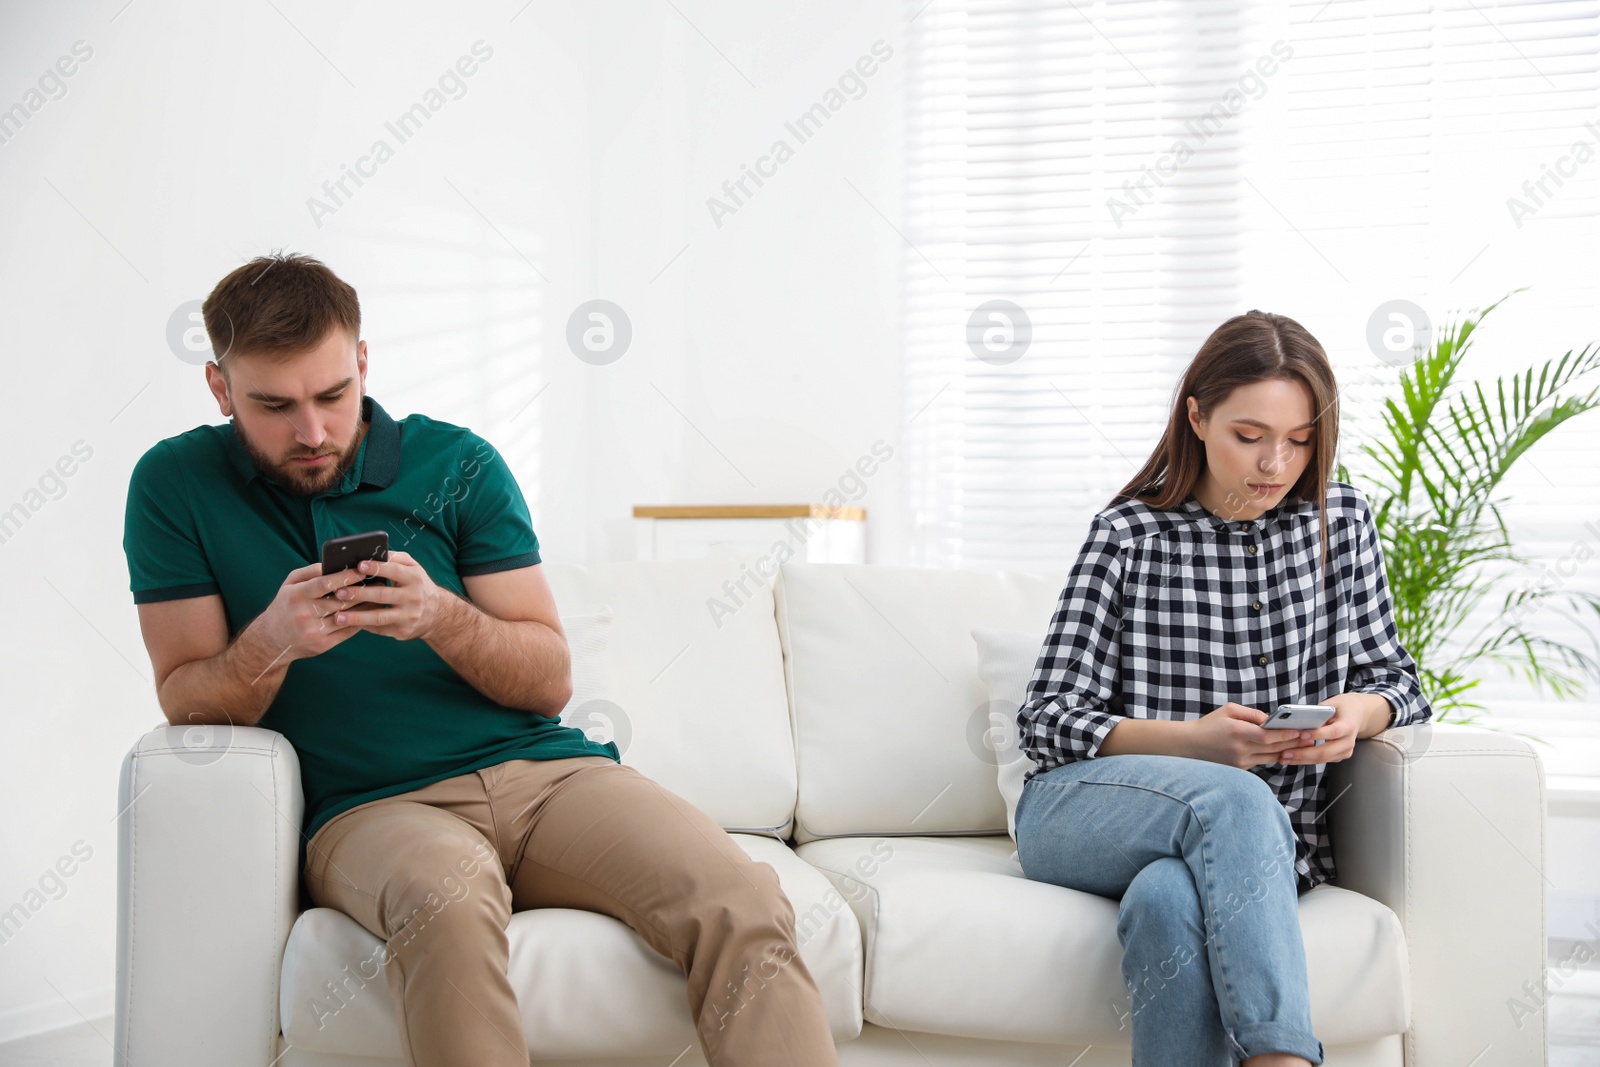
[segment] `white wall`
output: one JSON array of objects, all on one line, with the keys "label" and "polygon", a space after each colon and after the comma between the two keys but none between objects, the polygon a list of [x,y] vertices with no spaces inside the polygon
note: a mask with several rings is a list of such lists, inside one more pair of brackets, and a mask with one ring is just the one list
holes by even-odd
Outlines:
[{"label": "white wall", "polygon": [[[242,4],[115,0],[92,4],[13,4],[0,8],[0,110],[18,103],[77,41],[93,53],[0,147],[0,339],[6,369],[0,511],[22,504],[27,518],[0,546],[8,741],[0,753],[0,905],[42,903],[0,947],[0,1040],[110,1012],[114,977],[115,793],[119,762],[136,736],[160,720],[120,544],[127,474],[155,440],[220,418],[198,368],[168,349],[168,317],[245,259],[280,246],[317,255],[359,290],[370,353],[368,390],[396,416],[415,410],[475,428],[513,462],[547,556],[598,561],[627,555],[633,504],[818,500],[878,438],[899,449],[900,377],[899,215],[901,5],[830,1],[787,10],[723,0],[565,2],[448,4]],[[578,303],[600,296],[623,306],[634,324],[632,348],[611,366],[584,364],[565,347],[566,317]],[[903,560],[900,465],[892,459],[868,484],[870,559]],[[783,125],[816,102],[881,38],[896,53],[803,145]],[[494,52],[404,145],[384,129],[480,39]],[[782,136],[796,153],[719,228],[704,203]],[[305,202],[384,137],[395,154],[319,227]],[[91,455],[58,485],[39,479],[79,442]],[[64,895],[46,873],[68,856]]]}]

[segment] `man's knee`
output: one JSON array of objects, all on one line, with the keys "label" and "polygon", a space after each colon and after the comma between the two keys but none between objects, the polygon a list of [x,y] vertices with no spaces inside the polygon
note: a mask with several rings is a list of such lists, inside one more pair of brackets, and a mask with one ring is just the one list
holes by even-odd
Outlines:
[{"label": "man's knee", "polygon": [[725,935],[747,937],[753,935],[788,941],[794,940],[796,916],[793,906],[780,884],[774,868],[766,862],[748,860],[729,866],[703,879],[689,899],[686,924],[697,936],[714,929]]},{"label": "man's knee", "polygon": [[430,926],[459,930],[470,925],[505,927],[512,912],[511,894],[494,851],[481,837],[464,836],[457,838],[439,836],[412,843],[396,852],[392,867],[381,888],[378,902],[391,936],[412,939]]}]

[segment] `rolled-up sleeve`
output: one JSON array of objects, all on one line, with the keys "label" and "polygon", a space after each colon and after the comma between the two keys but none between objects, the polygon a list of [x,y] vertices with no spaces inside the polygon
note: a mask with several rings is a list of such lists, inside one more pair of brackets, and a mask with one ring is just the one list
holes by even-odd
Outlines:
[{"label": "rolled-up sleeve", "polygon": [[1121,704],[1117,697],[1121,619],[1122,558],[1116,532],[1104,518],[1097,516],[1061,593],[1022,706],[1017,714],[1021,747],[1043,770],[1071,762],[1094,758],[1107,735],[1124,716],[1111,709]]},{"label": "rolled-up sleeve", "polygon": [[1369,506],[1363,497],[1360,520],[1356,527],[1349,609],[1349,670],[1345,690],[1383,695],[1391,704],[1390,728],[1428,721],[1433,713],[1422,691],[1416,664],[1399,640],[1376,524]]}]

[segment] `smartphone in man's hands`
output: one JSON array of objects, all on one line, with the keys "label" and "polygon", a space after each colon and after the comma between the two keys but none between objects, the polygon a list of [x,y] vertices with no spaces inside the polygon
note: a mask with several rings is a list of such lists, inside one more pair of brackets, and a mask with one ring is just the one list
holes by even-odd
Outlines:
[{"label": "smartphone in man's hands", "polygon": [[[363,560],[386,561],[388,556],[388,534],[383,529],[333,538],[324,541],[321,548],[322,560],[322,572],[324,576],[356,567]],[[354,585],[393,585],[388,579],[372,574]]]}]

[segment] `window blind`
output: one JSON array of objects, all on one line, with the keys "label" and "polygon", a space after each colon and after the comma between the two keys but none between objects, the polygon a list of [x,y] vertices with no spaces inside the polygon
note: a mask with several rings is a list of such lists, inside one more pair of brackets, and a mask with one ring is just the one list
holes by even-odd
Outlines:
[{"label": "window blind", "polygon": [[[1426,2],[1318,1],[1254,6],[1251,40],[1286,37],[1296,49],[1275,92],[1253,114],[1244,157],[1251,192],[1245,201],[1244,283],[1252,298],[1299,318],[1328,348],[1342,383],[1343,457],[1357,473],[1367,465],[1358,446],[1380,430],[1381,399],[1395,395],[1398,370],[1374,356],[1367,339],[1369,315],[1390,300],[1410,300],[1437,322],[1527,286],[1487,316],[1461,371],[1461,385],[1516,373],[1600,338],[1600,275],[1594,255],[1600,220],[1600,2]],[[1557,568],[1570,587],[1600,590],[1600,567],[1575,565],[1574,553],[1600,555],[1600,412],[1577,419],[1533,448],[1505,482],[1503,513],[1517,550],[1535,561],[1532,581]],[[1532,687],[1495,668],[1477,698],[1495,711],[1516,712],[1518,702],[1539,701]],[[1540,633],[1588,646],[1595,627],[1541,611],[1528,622]],[[1461,632],[1462,639],[1498,623],[1503,592],[1486,599]],[[1576,710],[1592,719],[1593,702]]]},{"label": "window blind", "polygon": [[[1368,318],[1387,300],[1410,299],[1437,321],[1527,286],[1487,319],[1462,375],[1487,381],[1600,339],[1600,221],[1600,2],[1351,0],[1219,4],[1154,0],[1061,3],[1024,0],[914,0],[908,52],[905,407],[912,561],[921,565],[1060,571],[1071,565],[1090,519],[1145,459],[1162,431],[1179,373],[1213,327],[1252,306],[1293,316],[1323,342],[1340,377],[1344,415],[1341,457],[1355,469],[1398,372],[1367,345]],[[1600,492],[1600,414],[1580,419],[1541,444],[1507,484],[1506,518],[1523,553],[1549,565],[1571,557],[1586,536],[1600,560]],[[984,358],[968,344],[972,312],[994,299],[1014,302],[1030,319],[1033,339],[1018,358]],[[1590,564],[1564,580],[1600,589],[1600,566]]]},{"label": "window blind", "polygon": [[[1069,567],[1092,516],[1141,464],[1161,431],[1176,374],[1208,331],[1240,305],[1243,198],[1239,113],[1227,108],[1248,56],[1237,4],[1165,1],[1062,4],[1029,0],[940,1],[923,9],[913,22],[907,107],[906,407],[913,562],[928,565],[1056,571]],[[1022,354],[975,354],[968,342],[973,311],[996,299],[1019,306],[1032,329]],[[1005,331],[1010,316],[981,319],[972,332]]]}]

